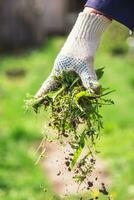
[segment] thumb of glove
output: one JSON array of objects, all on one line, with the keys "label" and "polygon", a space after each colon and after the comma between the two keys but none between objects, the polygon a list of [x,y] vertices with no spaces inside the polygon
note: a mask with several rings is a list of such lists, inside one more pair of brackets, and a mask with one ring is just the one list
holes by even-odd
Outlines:
[{"label": "thumb of glove", "polygon": [[44,97],[42,96],[53,90],[56,86],[56,81],[53,74],[51,73],[47,79],[42,85],[40,89],[38,91],[35,96],[35,98]]}]

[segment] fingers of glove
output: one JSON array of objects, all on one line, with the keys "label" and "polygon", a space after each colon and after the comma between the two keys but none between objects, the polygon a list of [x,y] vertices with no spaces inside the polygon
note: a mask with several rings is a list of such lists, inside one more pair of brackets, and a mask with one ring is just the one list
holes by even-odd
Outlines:
[{"label": "fingers of glove", "polygon": [[84,87],[94,93],[98,93],[100,90],[100,86],[101,88],[100,84],[97,79],[95,72],[93,73],[95,74],[90,74],[89,70],[86,68],[85,68],[82,70],[81,71],[79,75],[82,81]]},{"label": "fingers of glove", "polygon": [[36,94],[35,97],[37,98],[41,97],[51,91],[55,89],[56,85],[56,81],[53,74],[50,74],[50,75],[46,81],[44,82],[39,90]]}]

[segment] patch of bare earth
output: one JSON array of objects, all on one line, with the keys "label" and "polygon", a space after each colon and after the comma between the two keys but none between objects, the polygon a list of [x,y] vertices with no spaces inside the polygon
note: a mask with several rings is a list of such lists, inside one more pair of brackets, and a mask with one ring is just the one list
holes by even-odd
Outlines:
[{"label": "patch of bare earth", "polygon": [[[88,184],[84,183],[80,186],[74,181],[73,176],[74,176],[73,172],[68,171],[68,167],[65,164],[65,157],[72,151],[69,145],[63,147],[63,146],[55,142],[50,142],[52,143],[46,143],[45,148],[46,146],[46,151],[44,160],[43,161],[43,165],[45,172],[47,172],[49,179],[53,186],[54,191],[60,195],[65,196],[71,194],[81,193],[87,191],[87,185]],[[105,183],[105,184],[108,189],[111,184],[112,183],[110,174],[108,170],[108,162],[105,161],[99,158],[97,158],[96,163],[96,168],[92,174],[88,179],[91,182],[93,182],[93,188],[97,189],[98,188],[100,187],[101,183]]]}]

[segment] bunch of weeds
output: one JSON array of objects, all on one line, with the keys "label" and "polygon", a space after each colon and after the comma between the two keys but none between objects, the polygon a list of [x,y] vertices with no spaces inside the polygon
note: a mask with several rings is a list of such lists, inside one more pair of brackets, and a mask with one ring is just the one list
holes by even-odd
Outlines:
[{"label": "bunch of weeds", "polygon": [[[84,88],[80,79],[76,73],[72,72],[63,72],[61,77],[56,78],[57,88],[56,90],[49,93],[39,99],[32,98],[30,103],[37,114],[42,106],[45,110],[49,108],[50,116],[49,126],[56,130],[57,136],[57,140],[60,140],[61,143],[67,143],[71,146],[72,150],[70,154],[66,156],[66,161],[65,163],[69,171],[73,170],[75,175],[74,174],[74,179],[80,184],[86,181],[88,182],[88,178],[93,171],[95,166],[95,161],[96,150],[95,146],[96,142],[100,135],[101,131],[103,128],[103,119],[101,113],[101,109],[103,106],[115,104],[112,100],[106,97],[112,92],[107,88],[102,88],[95,94]],[[99,80],[102,78],[104,71],[103,67],[96,71]],[[84,150],[86,152],[83,154]]]}]

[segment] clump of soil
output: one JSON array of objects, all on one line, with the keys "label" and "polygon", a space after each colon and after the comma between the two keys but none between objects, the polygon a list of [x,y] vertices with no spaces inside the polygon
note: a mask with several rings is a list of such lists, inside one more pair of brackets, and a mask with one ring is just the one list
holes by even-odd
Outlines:
[{"label": "clump of soil", "polygon": [[[111,99],[107,99],[107,95],[113,92],[108,89],[102,88],[95,94],[90,91],[86,90],[83,86],[81,81],[77,74],[73,72],[63,72],[63,76],[56,78],[57,86],[58,86],[56,90],[47,94],[43,97],[39,99],[33,98],[30,103],[37,114],[42,106],[45,110],[49,109],[50,115],[49,127],[56,131],[56,135],[53,140],[58,140],[62,144],[60,145],[69,144],[72,150],[71,153],[69,151],[68,155],[65,155],[65,165],[68,169],[68,171],[74,171],[73,179],[79,184],[86,182],[87,186],[87,190],[92,190],[93,185],[94,183],[89,181],[88,179],[95,168],[96,161],[95,157],[97,153],[96,147],[95,146],[96,142],[100,135],[100,133],[103,128],[103,121],[101,113],[102,106],[110,105],[114,103]],[[101,193],[108,196],[108,192],[103,184],[100,189]],[[98,79],[102,78],[103,72],[103,68],[97,70]],[[61,172],[57,173],[60,177]]]}]

